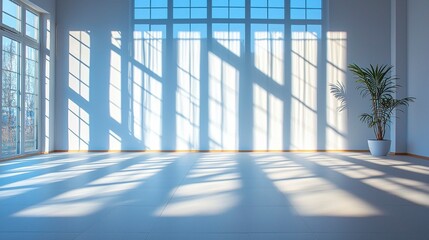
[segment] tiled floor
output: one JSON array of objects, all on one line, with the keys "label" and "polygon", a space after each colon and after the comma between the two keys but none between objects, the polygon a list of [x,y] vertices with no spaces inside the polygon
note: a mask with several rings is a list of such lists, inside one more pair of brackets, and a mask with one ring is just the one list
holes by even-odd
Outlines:
[{"label": "tiled floor", "polygon": [[0,162],[0,239],[56,239],[75,240],[100,239],[179,240],[183,239],[262,240],[308,240],[363,239],[367,240],[392,239],[429,239],[429,161],[403,156],[377,158],[361,153],[305,153],[192,153],[188,154],[170,153],[151,154],[133,153],[88,153],[84,154],[57,154]]}]

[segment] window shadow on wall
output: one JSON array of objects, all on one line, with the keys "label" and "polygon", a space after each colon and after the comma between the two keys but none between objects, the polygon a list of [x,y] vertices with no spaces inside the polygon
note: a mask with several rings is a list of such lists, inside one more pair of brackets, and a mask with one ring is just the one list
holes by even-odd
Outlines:
[{"label": "window shadow on wall", "polygon": [[[346,69],[347,35],[342,32],[326,32],[321,23],[321,4],[313,3],[318,1],[291,2],[290,10],[274,2],[237,5],[215,5],[209,10],[208,6],[194,1],[168,6],[166,1],[135,1],[134,18],[131,31],[124,29],[109,29],[97,30],[97,56],[91,55],[91,31],[69,31],[68,120],[68,150],[208,150],[224,151],[233,150],[308,150],[323,149],[336,150],[346,148],[347,113],[337,113],[338,104],[330,95],[328,85],[337,81],[344,82]],[[291,17],[290,21],[284,23],[285,17]],[[90,120],[97,116],[97,123]],[[100,42],[100,31],[104,31]],[[98,65],[97,60],[104,60]],[[208,14],[201,14],[203,10]]]}]

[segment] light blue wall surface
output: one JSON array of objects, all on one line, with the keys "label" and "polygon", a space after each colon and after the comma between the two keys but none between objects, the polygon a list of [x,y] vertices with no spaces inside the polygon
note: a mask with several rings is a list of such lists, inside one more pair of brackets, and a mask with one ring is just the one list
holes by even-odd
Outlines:
[{"label": "light blue wall surface", "polygon": [[408,61],[409,95],[417,98],[416,102],[410,106],[408,113],[408,152],[417,155],[429,156],[429,109],[428,105],[429,101],[429,97],[428,93],[429,85],[428,69],[429,65],[429,46],[428,42],[429,36],[429,29],[427,25],[429,18],[427,11],[429,8],[429,2],[425,0],[408,1],[408,37]]},{"label": "light blue wall surface", "polygon": [[[397,88],[396,94],[396,98],[403,98],[407,96],[408,92],[407,85],[408,79],[408,66],[407,19],[408,10],[407,9],[407,1],[401,0],[392,0],[392,7],[391,40],[392,38],[391,47],[391,58],[392,60],[391,65],[395,67],[392,70],[392,74],[398,78],[396,81],[401,87]],[[392,143],[390,151],[397,153],[407,153],[407,113],[408,109],[405,107],[401,107],[395,110],[396,116],[392,118],[390,136]]]},{"label": "light blue wall surface", "polygon": [[28,1],[32,3],[41,8],[50,14],[54,16],[55,16],[56,8],[56,1],[54,0],[24,0],[24,2],[26,2]]},{"label": "light blue wall surface", "polygon": [[[55,150],[209,150],[297,150],[313,149],[340,150],[367,149],[366,139],[373,137],[371,131],[357,119],[360,113],[366,111],[368,106],[354,90],[353,81],[348,81],[350,109],[340,114],[336,112],[337,103],[328,92],[328,84],[352,79],[345,66],[350,63],[365,65],[377,63],[390,63],[390,0],[384,0],[332,0],[326,3],[327,11],[322,40],[312,39],[311,35],[282,33],[286,40],[273,41],[245,41],[251,45],[226,46],[225,41],[190,40],[144,41],[133,40],[130,1],[108,0],[63,0],[57,2],[57,60],[55,132]],[[147,55],[138,56],[133,49],[133,42],[144,50],[150,48],[153,60],[149,61]],[[273,49],[267,57],[263,46],[269,46]],[[166,29],[166,33],[172,33],[174,29]],[[160,58],[163,64],[155,64]]]}]

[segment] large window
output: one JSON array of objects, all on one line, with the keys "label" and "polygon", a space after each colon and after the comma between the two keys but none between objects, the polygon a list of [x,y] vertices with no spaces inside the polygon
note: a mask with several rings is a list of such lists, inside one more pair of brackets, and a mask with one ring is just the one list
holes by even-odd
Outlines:
[{"label": "large window", "polygon": [[167,17],[167,0],[135,0],[134,7],[134,13],[135,19],[166,19]]},{"label": "large window", "polygon": [[[176,150],[236,150],[244,147],[259,150],[281,150],[287,144],[296,149],[316,148],[299,137],[317,131],[314,118],[304,118],[308,116],[316,116],[318,110],[314,102],[317,97],[318,68],[323,29],[323,0],[172,0],[168,1],[134,0],[134,56],[132,92],[139,98],[133,104],[137,109],[134,113],[135,119],[140,119],[140,115],[153,116],[164,116],[158,120],[163,122],[160,127],[151,120],[142,123],[144,129],[156,129],[156,136],[149,135],[145,136],[143,142],[152,143],[166,132],[176,132],[175,146]],[[148,104],[156,97],[156,105]],[[291,124],[291,129],[286,129],[287,121]],[[154,11],[163,11],[158,14],[154,17]],[[139,113],[140,109],[149,113]],[[243,144],[239,140],[250,141]],[[288,144],[284,139],[291,139]],[[292,135],[285,138],[284,134]],[[143,107],[139,105],[146,101]]]},{"label": "large window", "polygon": [[207,2],[202,0],[174,0],[173,3],[173,15],[175,19],[203,19],[207,17]]},{"label": "large window", "polygon": [[2,70],[1,81],[1,107],[2,113],[1,130],[1,158],[21,154],[34,152],[39,150],[39,117],[40,113],[39,102],[39,77],[39,70],[40,66],[39,55],[39,37],[40,28],[39,26],[40,18],[38,13],[19,1],[3,0],[1,6],[2,11],[1,18],[1,66]]},{"label": "large window", "polygon": [[282,0],[251,0],[251,18],[258,19],[284,19],[284,1]]},{"label": "large window", "polygon": [[322,1],[320,0],[291,0],[291,11],[290,9],[291,17],[292,19],[313,20],[321,20],[322,18]]},{"label": "large window", "polygon": [[225,0],[223,1],[213,1],[212,6],[212,17],[216,19],[223,19],[221,18],[228,19],[228,18],[235,19],[244,19],[245,17],[245,0]]}]

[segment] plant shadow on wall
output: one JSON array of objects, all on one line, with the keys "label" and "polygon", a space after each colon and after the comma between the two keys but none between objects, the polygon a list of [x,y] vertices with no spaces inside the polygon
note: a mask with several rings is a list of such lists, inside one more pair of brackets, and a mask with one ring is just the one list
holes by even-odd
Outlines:
[{"label": "plant shadow on wall", "polygon": [[[371,154],[375,156],[384,156],[388,154],[390,147],[390,140],[385,139],[386,130],[390,127],[392,117],[394,116],[394,110],[399,107],[404,106],[408,106],[410,102],[414,101],[415,97],[408,97],[397,99],[394,96],[398,87],[401,87],[395,82],[399,79],[395,76],[391,75],[392,66],[386,65],[371,65],[368,67],[361,67],[355,64],[350,64],[348,67],[350,71],[354,74],[357,85],[356,89],[363,98],[370,97],[370,112],[361,114],[359,119],[364,123],[366,123],[368,127],[373,129],[376,139],[369,139],[368,143]],[[341,103],[339,110],[340,111],[344,110],[347,106],[347,94],[345,86],[342,83],[330,84],[330,91]]]}]

